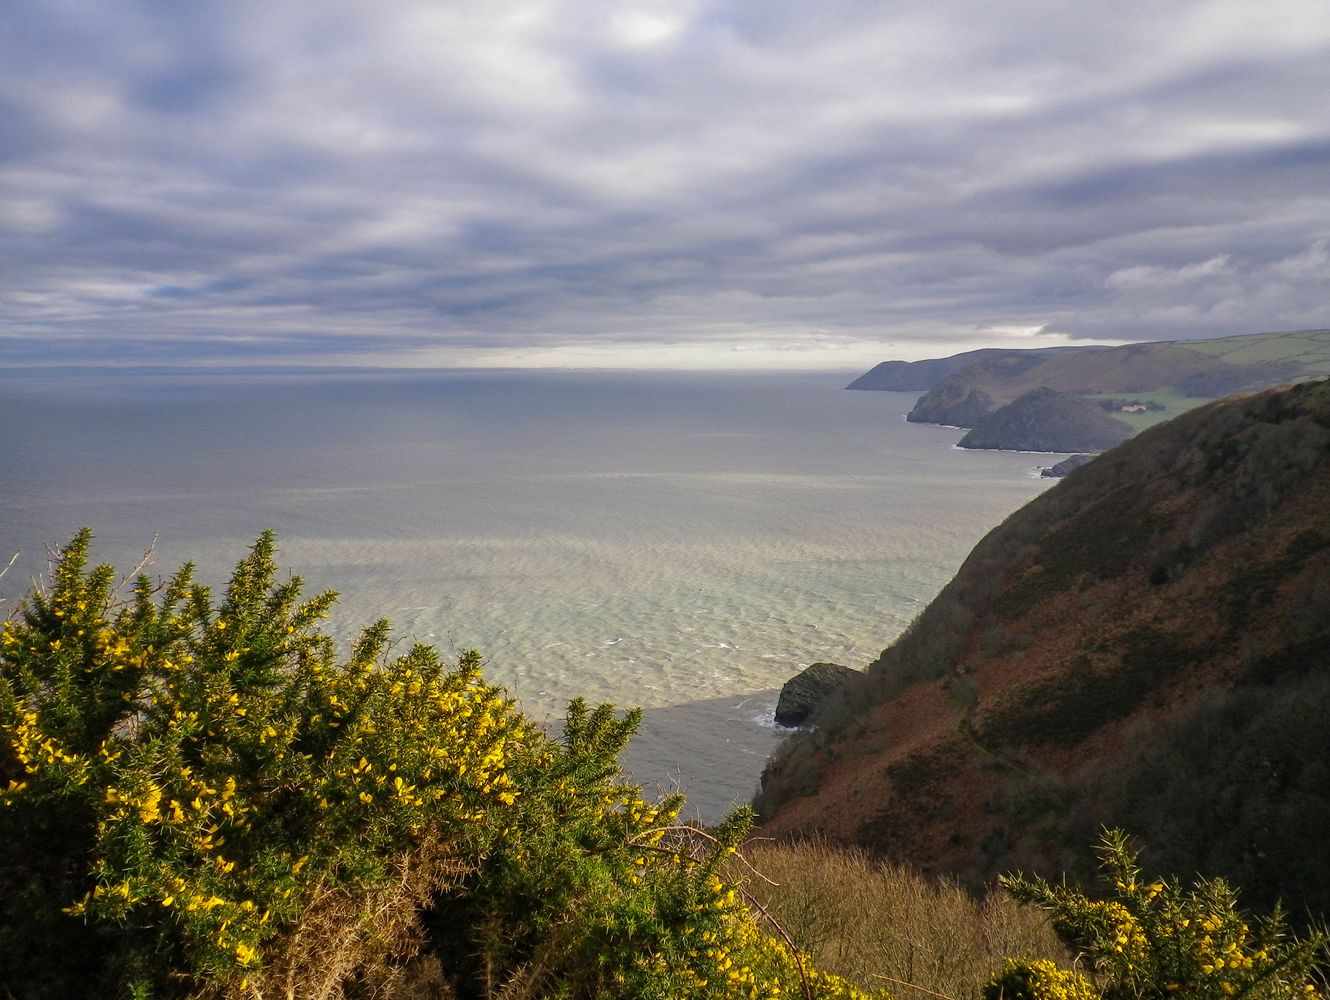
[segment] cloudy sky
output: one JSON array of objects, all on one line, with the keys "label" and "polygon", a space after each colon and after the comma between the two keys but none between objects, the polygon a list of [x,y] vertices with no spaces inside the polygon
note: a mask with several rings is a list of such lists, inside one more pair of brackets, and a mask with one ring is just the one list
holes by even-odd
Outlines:
[{"label": "cloudy sky", "polygon": [[976,346],[1177,338],[1330,326],[1330,9],[1325,0],[895,0],[687,0],[321,1],[11,0],[0,23],[0,365],[106,363],[862,367],[886,358],[936,356]]}]

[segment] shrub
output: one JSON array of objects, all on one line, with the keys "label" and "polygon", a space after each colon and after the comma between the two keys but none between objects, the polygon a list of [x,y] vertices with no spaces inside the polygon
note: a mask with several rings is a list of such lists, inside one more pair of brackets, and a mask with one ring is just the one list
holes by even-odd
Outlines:
[{"label": "shrub", "polygon": [[1172,997],[1267,1000],[1324,997],[1317,980],[1317,962],[1324,957],[1324,940],[1317,934],[1300,941],[1291,935],[1278,908],[1268,919],[1248,921],[1238,908],[1236,894],[1223,880],[1200,879],[1191,889],[1169,880],[1146,881],[1122,832],[1106,830],[1101,843],[1101,867],[1108,897],[1097,901],[1070,887],[1012,874],[999,880],[1016,899],[1043,907],[1053,913],[1053,925],[1058,934],[1096,972],[1104,1000]]},{"label": "shrub", "polygon": [[1019,960],[1008,958],[1001,969],[990,978],[981,993],[983,1000],[1099,1000],[1099,996],[1085,977],[1077,972],[1063,969],[1047,959]]},{"label": "shrub", "polygon": [[[80,976],[93,970],[141,991],[160,990],[179,977],[245,987],[275,936],[322,911],[392,910],[399,901],[382,897],[398,873],[416,897],[468,870],[470,858],[484,855],[519,793],[507,771],[510,757],[529,753],[538,736],[496,689],[483,683],[474,652],[446,671],[434,650],[420,645],[388,661],[386,621],[364,630],[345,664],[336,661],[331,640],[317,629],[334,595],[299,603],[300,580],[274,586],[273,538],[265,534],[238,567],[218,608],[187,565],[160,589],[141,576],[128,603],[117,604],[109,567],[86,568],[90,534],[84,531],[60,555],[49,593],[32,593],[18,617],[4,623],[0,723],[7,753],[0,763],[7,875],[21,883],[7,897],[6,925],[41,970],[72,963]],[[328,941],[304,953],[322,966],[348,962],[355,943],[339,932],[335,956]],[[44,917],[24,935],[19,914],[30,910]],[[54,935],[53,909],[75,919]],[[348,936],[372,938],[395,920]],[[373,947],[391,952],[395,941],[379,939]],[[76,920],[91,932],[69,935]]]},{"label": "shrub", "polygon": [[861,997],[838,978],[817,972],[761,929],[725,866],[751,821],[742,811],[712,834],[677,824],[678,797],[648,804],[623,777],[617,760],[639,717],[574,702],[560,740],[552,740],[482,677],[477,653],[446,666],[433,648],[418,645],[392,657],[387,622],[365,628],[343,662],[320,627],[335,598],[327,592],[302,603],[300,579],[277,583],[272,534],[264,534],[238,566],[219,605],[187,565],[160,586],[141,574],[121,600],[110,567],[88,568],[90,533],[84,530],[58,555],[49,589],[31,594],[0,630],[0,987],[17,996],[259,996],[344,997],[390,994],[411,956],[425,949],[437,965],[437,994],[462,997]]}]

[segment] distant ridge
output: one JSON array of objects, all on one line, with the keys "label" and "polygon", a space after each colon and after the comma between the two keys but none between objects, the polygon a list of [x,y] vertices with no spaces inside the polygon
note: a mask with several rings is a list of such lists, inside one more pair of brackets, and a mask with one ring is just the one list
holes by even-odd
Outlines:
[{"label": "distant ridge", "polygon": [[947,376],[976,362],[991,360],[1008,355],[1019,355],[1027,357],[1047,357],[1061,352],[1095,349],[1074,347],[1057,347],[1038,349],[983,349],[966,352],[941,359],[930,359],[912,362],[898,361],[883,362],[847,385],[846,389],[893,391],[927,391]]},{"label": "distant ridge", "polygon": [[1078,870],[1081,845],[1104,823],[1131,831],[1159,873],[1222,875],[1241,885],[1247,904],[1267,907],[1280,897],[1296,916],[1330,915],[1330,853],[1322,849],[1330,821],[1330,441],[1330,381],[1320,380],[1211,403],[1150,430],[1077,469],[981,540],[952,581],[893,645],[813,716],[814,733],[788,742],[770,763],[758,803],[768,836],[823,836],[976,882],[1016,867],[1051,874]]},{"label": "distant ridge", "polygon": [[[912,421],[973,428],[1033,389],[1046,388],[1106,406],[1116,400],[1119,409],[1110,415],[1136,432],[1220,396],[1330,375],[1330,329],[1286,333],[1266,333],[1210,340],[1150,342],[1111,348],[1098,347],[976,351],[941,359],[911,363],[885,362],[854,381],[849,387],[924,391],[907,418]],[[1091,443],[1071,440],[1069,451],[1101,450]],[[1022,445],[999,440],[986,446],[1017,449]]]}]

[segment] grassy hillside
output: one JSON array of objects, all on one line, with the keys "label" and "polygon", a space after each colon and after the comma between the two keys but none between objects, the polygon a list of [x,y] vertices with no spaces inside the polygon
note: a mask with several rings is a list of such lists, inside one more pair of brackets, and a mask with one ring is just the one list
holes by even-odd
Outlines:
[{"label": "grassy hillside", "polygon": [[768,769],[759,805],[772,835],[808,830],[979,882],[1013,866],[1052,872],[1076,867],[1068,846],[1082,841],[1103,823],[1128,825],[1163,869],[1229,876],[1254,889],[1266,905],[1280,896],[1299,913],[1330,913],[1330,857],[1318,848],[1330,818],[1330,504],[1330,381],[1212,403],[1144,433],[1083,467],[1011,517],[978,545],[954,579],[899,640],[815,720],[817,730],[786,745]]},{"label": "grassy hillside", "polygon": [[1301,365],[1305,376],[1330,376],[1330,330],[1310,330],[1287,333],[1267,333],[1218,339],[1186,342],[1192,349],[1205,353],[1233,365],[1248,365],[1292,362]]}]

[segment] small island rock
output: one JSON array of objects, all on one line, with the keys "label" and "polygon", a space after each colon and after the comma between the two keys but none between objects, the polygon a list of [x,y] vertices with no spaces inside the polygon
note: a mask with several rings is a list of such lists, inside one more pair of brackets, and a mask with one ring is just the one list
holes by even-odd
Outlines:
[{"label": "small island rock", "polygon": [[1074,454],[1052,466],[1041,469],[1041,478],[1061,478],[1090,461],[1096,456],[1087,454]]},{"label": "small island rock", "polygon": [[792,727],[802,724],[829,694],[851,677],[857,675],[860,671],[833,663],[819,662],[811,665],[786,682],[781,691],[775,711],[775,720],[778,725]]}]

